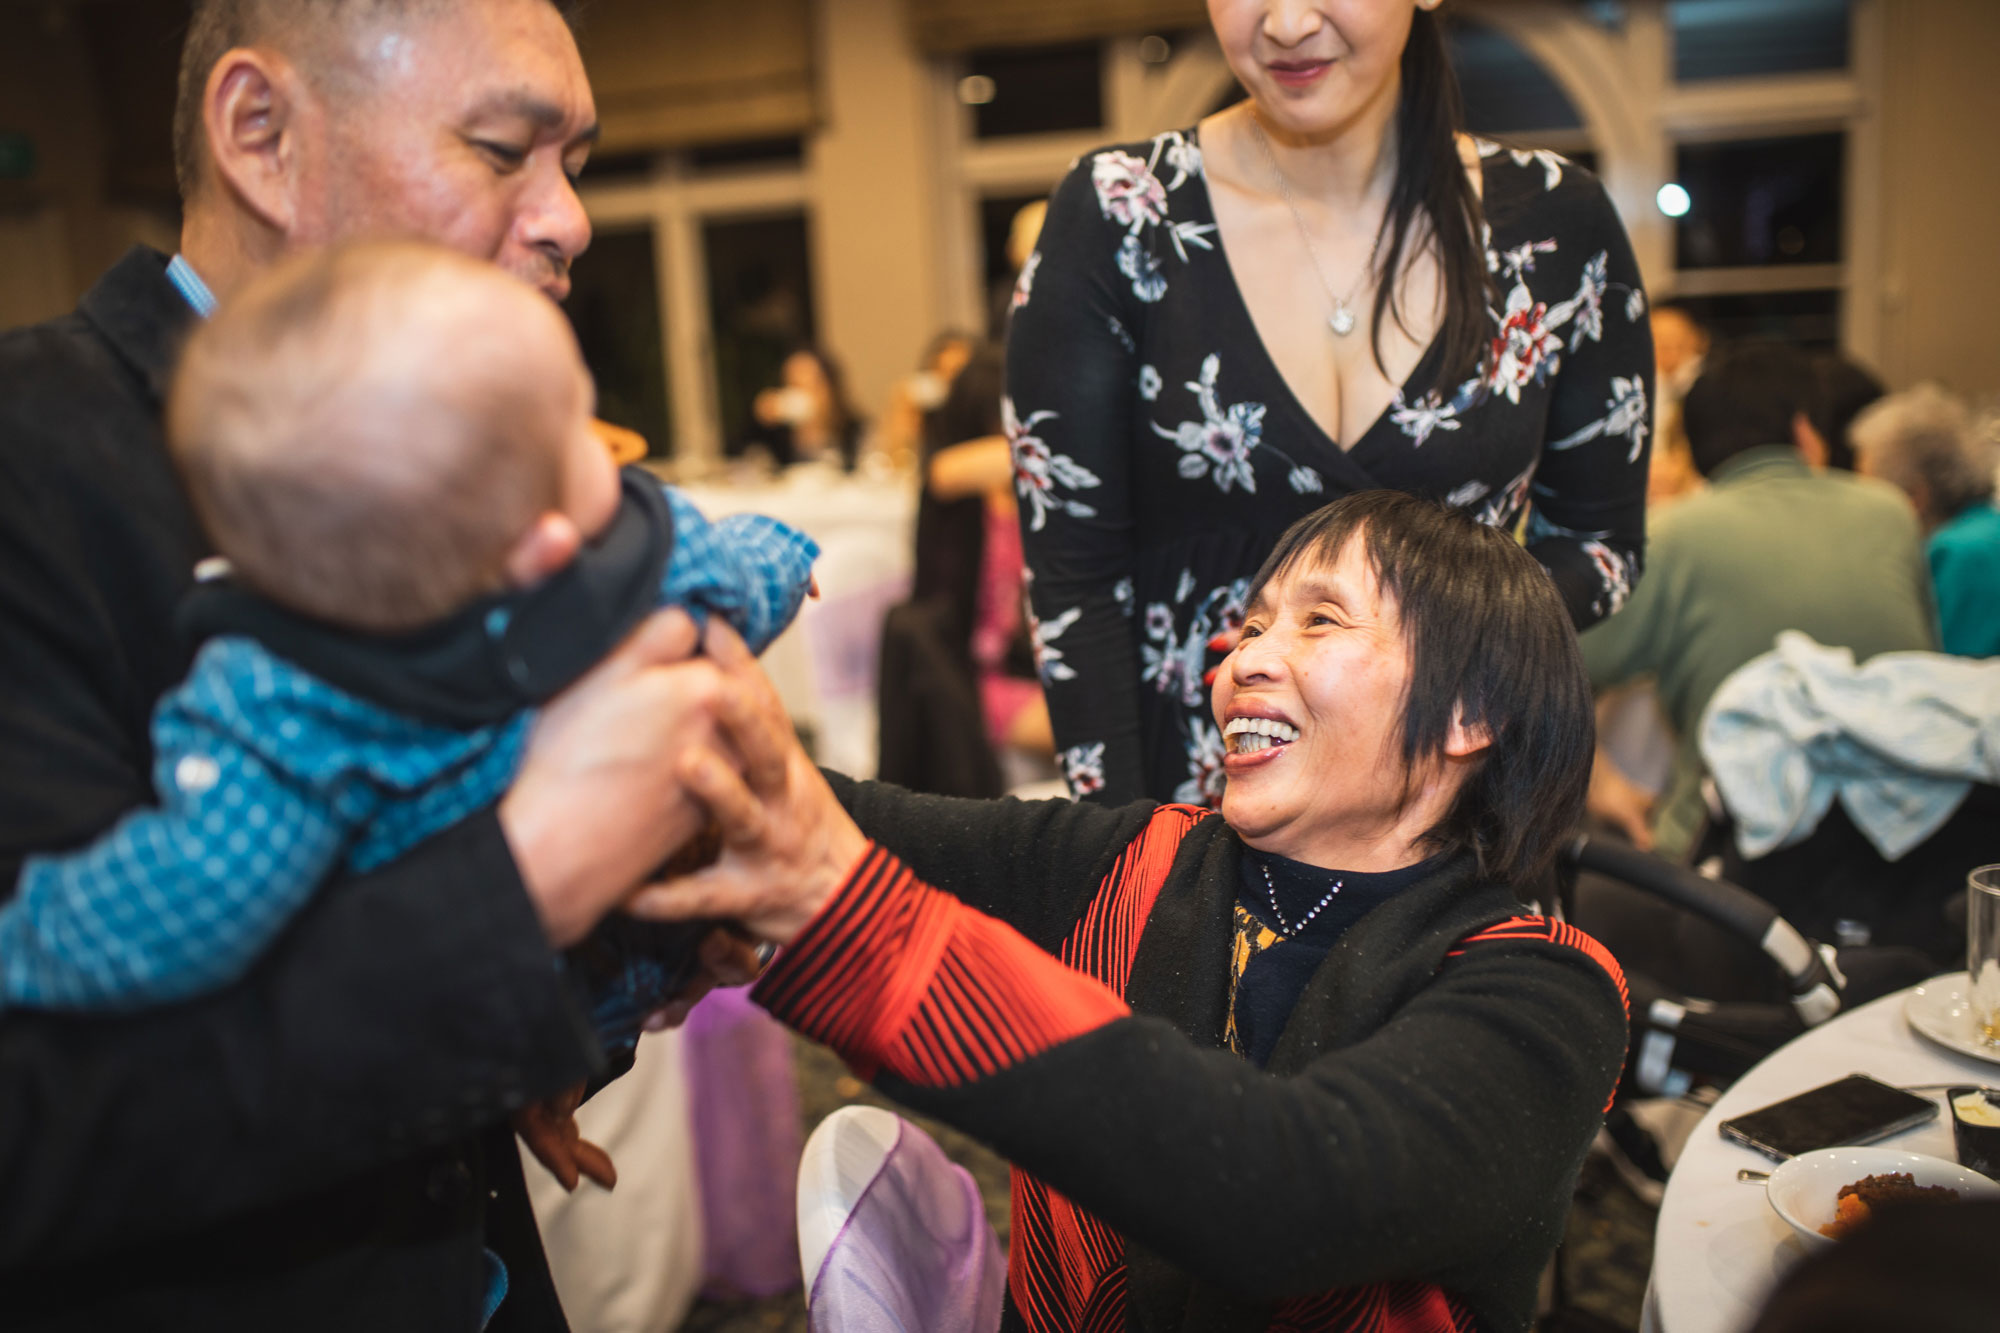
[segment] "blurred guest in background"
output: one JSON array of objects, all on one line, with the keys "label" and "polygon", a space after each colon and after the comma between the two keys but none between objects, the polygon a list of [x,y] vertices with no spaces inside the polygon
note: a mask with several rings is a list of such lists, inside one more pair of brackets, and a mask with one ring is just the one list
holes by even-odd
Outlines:
[{"label": "blurred guest in background", "polygon": [[1658,398],[1661,404],[1678,404],[1699,377],[1711,340],[1709,332],[1686,305],[1676,302],[1659,302],[1652,307],[1650,322],[1656,358]]},{"label": "blurred guest in background", "polygon": [[1117,804],[1140,796],[1209,803],[1220,795],[1224,746],[1204,700],[1205,651],[1240,626],[1247,580],[1287,524],[1342,493],[1388,487],[1432,497],[1509,528],[1534,504],[1526,536],[1580,626],[1619,607],[1637,578],[1643,541],[1653,359],[1640,276],[1621,223],[1596,178],[1551,153],[1511,151],[1467,137],[1434,0],[1372,0],[1330,8],[1246,0],[1210,0],[1220,48],[1250,97],[1191,128],[1089,154],[1055,190],[1039,245],[1019,275],[1009,342],[1007,423],[1056,742],[1074,793]]},{"label": "blurred guest in background", "polygon": [[1878,481],[1809,467],[1798,447],[1814,392],[1812,368],[1804,354],[1783,345],[1754,343],[1713,355],[1682,406],[1693,458],[1709,486],[1662,512],[1650,535],[1648,576],[1626,606],[1580,639],[1593,686],[1602,689],[1648,673],[1656,678],[1661,703],[1678,746],[1665,797],[1656,813],[1640,809],[1621,822],[1634,824],[1651,812],[1650,835],[1664,855],[1684,856],[1703,819],[1698,722],[1716,688],[1736,668],[1770,649],[1780,630],[1798,629],[1825,645],[1851,648],[1858,660],[1886,651],[1935,649],[1918,527],[1907,503]]},{"label": "blurred guest in background", "polygon": [[1023,560],[1011,456],[1000,416],[1005,360],[1000,347],[988,343],[976,350],[955,383],[927,441],[918,518],[916,596],[934,590],[952,599],[977,678],[988,738],[997,747],[1014,746],[1046,757],[1054,753],[1047,708],[1036,674],[1023,611]]},{"label": "blurred guest in background", "polygon": [[1656,430],[1649,472],[1648,504],[1667,502],[1699,487],[1702,479],[1693,466],[1680,418],[1680,405],[1686,393],[1698,377],[1710,344],[1709,333],[1686,306],[1672,303],[1654,304],[1650,319],[1655,356],[1657,395]]},{"label": "blurred guest in background", "polygon": [[943,405],[954,380],[972,353],[975,340],[961,331],[949,329],[936,335],[922,354],[915,372],[897,381],[870,448],[900,472],[914,466],[923,450],[926,422]]},{"label": "blurred guest in background", "polygon": [[999,418],[1004,356],[993,343],[975,347],[938,410],[926,415],[916,530],[912,599],[890,611],[884,626],[878,744],[879,776],[900,785],[942,795],[995,796],[1010,786],[1011,751],[1045,758],[1054,753],[1047,712],[1026,632],[1019,528],[1012,491],[1013,469]]},{"label": "blurred guest in background", "polygon": [[1861,413],[1851,428],[1858,472],[1894,483],[1910,497],[1926,535],[1926,552],[1939,615],[1941,644],[1946,652],[1981,658],[2000,655],[2000,510],[1994,503],[1996,465],[2000,467],[2000,452],[1988,428],[1983,430],[1963,402],[1934,385],[1924,385],[1883,399]]},{"label": "blurred guest in background", "polygon": [[779,385],[759,392],[753,401],[752,442],[763,446],[780,468],[801,462],[825,461],[851,471],[857,458],[864,423],[847,397],[844,377],[838,362],[822,348],[807,346],[792,351],[781,365]]},{"label": "blurred guest in background", "polygon": [[1808,461],[1814,465],[1852,471],[1855,467],[1855,450],[1850,434],[1852,423],[1864,409],[1885,395],[1886,389],[1874,374],[1839,351],[1828,350],[1813,355],[1814,397],[1808,412],[1810,431],[1800,442]]},{"label": "blurred guest in background", "polygon": [[1005,251],[1009,266],[1007,277],[995,282],[989,290],[989,326],[992,338],[1004,342],[1014,309],[1020,302],[1019,276],[1033,256],[1047,216],[1048,204],[1047,200],[1035,200],[1018,209],[1011,220]]}]

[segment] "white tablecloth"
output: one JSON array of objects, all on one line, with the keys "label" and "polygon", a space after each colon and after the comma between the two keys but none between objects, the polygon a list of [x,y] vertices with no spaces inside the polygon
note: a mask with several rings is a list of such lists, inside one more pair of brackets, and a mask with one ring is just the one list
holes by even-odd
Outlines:
[{"label": "white tablecloth", "polygon": [[808,465],[790,468],[773,480],[752,485],[693,484],[682,489],[709,518],[750,511],[774,517],[809,534],[823,549],[816,571],[823,599],[807,603],[796,623],[767,652],[762,662],[794,720],[810,733],[819,763],[858,777],[872,776],[876,766],[876,673],[882,617],[889,607],[907,596],[911,583],[916,496],[914,479],[843,474],[833,468]]},{"label": "white tablecloth", "polygon": [[[2000,1065],[1946,1051],[1911,1030],[1904,1016],[1905,991],[1840,1016],[1781,1047],[1732,1085],[1695,1129],[1668,1182],[1658,1220],[1644,1328],[1652,1333],[1741,1333],[1752,1322],[1779,1276],[1805,1254],[1802,1242],[1769,1206],[1761,1187],[1736,1181],[1738,1169],[1771,1170],[1772,1160],[1723,1138],[1716,1127],[1724,1120],[1856,1072],[1899,1086],[1949,1082],[2000,1083]],[[1882,1142],[1886,1145],[1955,1160],[1949,1117],[1939,1093],[1939,1118]]]}]

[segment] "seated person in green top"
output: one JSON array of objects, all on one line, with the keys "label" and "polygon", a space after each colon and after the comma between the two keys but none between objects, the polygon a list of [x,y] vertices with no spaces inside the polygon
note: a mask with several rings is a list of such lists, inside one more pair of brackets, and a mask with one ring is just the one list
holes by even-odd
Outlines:
[{"label": "seated person in green top", "polygon": [[1677,747],[1666,789],[1651,816],[1655,848],[1668,857],[1686,856],[1704,819],[1697,735],[1701,716],[1719,684],[1738,667],[1772,648],[1778,632],[1798,629],[1824,645],[1851,648],[1859,661],[1887,651],[1936,649],[1919,528],[1906,500],[1881,481],[1809,466],[1798,446],[1812,429],[1807,417],[1814,391],[1810,362],[1792,347],[1759,343],[1712,355],[1683,404],[1683,423],[1694,464],[1711,485],[1657,515],[1649,532],[1645,575],[1624,607],[1580,637],[1592,686],[1602,689],[1650,674]]},{"label": "seated person in green top", "polygon": [[720,625],[710,632],[710,658],[670,670],[716,671],[717,725],[743,759],[744,777],[716,754],[690,754],[682,774],[722,825],[725,851],[714,867],[640,894],[631,909],[665,918],[724,917],[783,947],[753,996],[903,1102],[981,1137],[1016,1164],[1006,1328],[1525,1330],[1581,1164],[1621,1067],[1627,1029],[1617,964],[1574,927],[1526,913],[1520,897],[1575,825],[1587,777],[1593,715],[1567,612],[1548,574],[1508,535],[1417,496],[1380,490],[1347,496],[1293,525],[1251,583],[1242,638],[1218,670],[1212,704],[1227,780],[1220,813],[1181,805],[956,800],[819,775],[798,745],[770,688]]},{"label": "seated person in green top", "polygon": [[1996,468],[2000,468],[2000,450],[1993,435],[1997,422],[1977,423],[1963,402],[1935,385],[1922,385],[1878,402],[1854,422],[1853,435],[1860,472],[1894,483],[1910,497],[1926,535],[1926,547],[1944,652],[1982,659],[2000,654],[2000,509],[1994,504]]}]

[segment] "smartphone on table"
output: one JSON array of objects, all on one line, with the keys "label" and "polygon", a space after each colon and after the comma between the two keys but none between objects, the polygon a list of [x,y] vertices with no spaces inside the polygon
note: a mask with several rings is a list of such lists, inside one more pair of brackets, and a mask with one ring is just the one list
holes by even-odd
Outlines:
[{"label": "smartphone on table", "polygon": [[1871,1143],[1926,1122],[1938,1114],[1937,1104],[1930,1100],[1857,1073],[1723,1122],[1719,1127],[1721,1135],[1780,1161],[1815,1149]]}]

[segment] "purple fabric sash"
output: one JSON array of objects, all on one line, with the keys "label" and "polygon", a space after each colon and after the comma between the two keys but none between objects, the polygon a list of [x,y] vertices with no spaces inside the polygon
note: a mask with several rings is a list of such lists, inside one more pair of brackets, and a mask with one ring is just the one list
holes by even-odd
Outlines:
[{"label": "purple fabric sash", "polygon": [[950,1161],[926,1133],[904,1120],[896,1144],[864,1190],[831,1245],[811,1286],[808,1316],[809,1333],[992,1333],[999,1328],[1006,1280],[1005,1262],[970,1173]]},{"label": "purple fabric sash", "polygon": [[786,1030],[748,998],[748,987],[712,990],[692,1011],[682,1031],[689,1088],[691,1131],[699,1173],[705,1248],[703,1296],[719,1299],[768,1296],[799,1285],[796,1192],[802,1145],[801,1120],[790,1038]]}]

